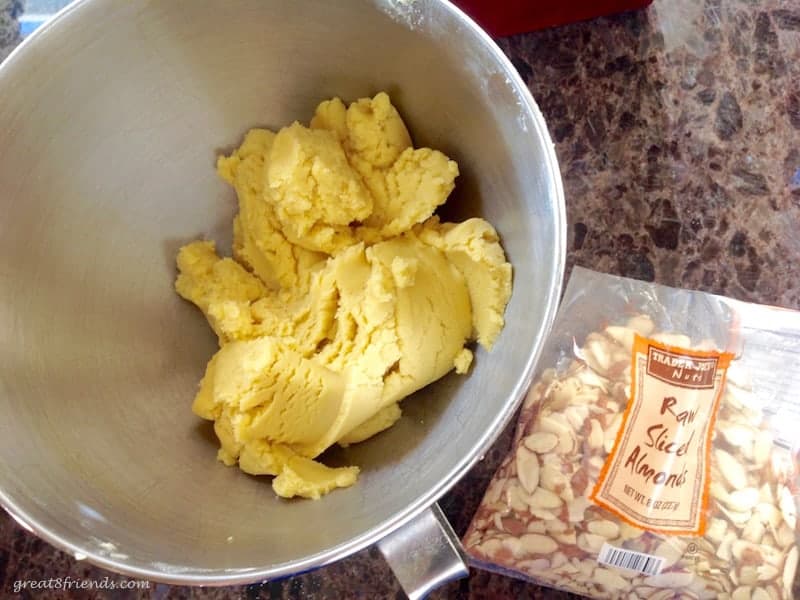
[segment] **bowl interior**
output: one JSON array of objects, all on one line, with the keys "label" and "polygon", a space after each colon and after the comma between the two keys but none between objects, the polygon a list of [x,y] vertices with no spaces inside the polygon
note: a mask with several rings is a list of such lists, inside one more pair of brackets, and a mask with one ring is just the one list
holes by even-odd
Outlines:
[{"label": "bowl interior", "polygon": [[[110,568],[169,581],[232,583],[299,571],[361,547],[443,493],[499,431],[525,387],[533,359],[553,315],[563,268],[563,200],[549,137],[522,84],[485,38],[445,3],[228,0],[218,3],[183,0],[137,3],[84,0],[38,33],[0,69],[0,215],[0,336],[0,500],[57,546],[77,551]],[[227,251],[236,196],[213,172],[216,155],[235,146],[250,126],[280,127],[294,120],[307,121],[318,101],[336,95],[349,100],[388,90],[409,125],[416,145],[430,145],[457,159],[462,173],[445,214],[452,219],[481,215],[496,225],[516,274],[505,330],[490,355],[478,350],[470,376],[449,376],[403,402],[404,416],[396,427],[363,444],[330,453],[329,462],[362,466],[360,483],[317,502],[277,500],[267,478],[249,477],[214,460],[217,446],[210,426],[191,415],[190,403],[216,340],[199,312],[173,292],[175,252],[182,243],[207,235]]]}]

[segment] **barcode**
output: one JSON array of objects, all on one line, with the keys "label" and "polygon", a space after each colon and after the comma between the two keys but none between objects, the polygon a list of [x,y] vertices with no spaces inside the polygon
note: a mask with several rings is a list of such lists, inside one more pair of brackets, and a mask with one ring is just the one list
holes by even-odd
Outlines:
[{"label": "barcode", "polygon": [[598,556],[598,562],[605,565],[636,571],[648,575],[656,575],[660,573],[664,562],[663,558],[634,551],[618,548],[605,543],[602,547]]}]

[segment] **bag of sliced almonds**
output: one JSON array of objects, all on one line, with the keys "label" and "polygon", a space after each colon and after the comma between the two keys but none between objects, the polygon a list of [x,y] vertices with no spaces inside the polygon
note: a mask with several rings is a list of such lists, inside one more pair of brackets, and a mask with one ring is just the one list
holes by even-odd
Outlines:
[{"label": "bag of sliced almonds", "polygon": [[793,599],[798,561],[797,487],[800,416],[800,313],[601,274],[575,267],[540,362],[537,375],[522,408],[512,448],[495,475],[462,541],[474,566],[530,580],[538,584],[596,598]]}]

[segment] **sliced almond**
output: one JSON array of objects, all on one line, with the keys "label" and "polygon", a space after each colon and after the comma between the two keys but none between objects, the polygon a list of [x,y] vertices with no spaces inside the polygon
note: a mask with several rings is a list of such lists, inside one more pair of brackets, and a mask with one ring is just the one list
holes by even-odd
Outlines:
[{"label": "sliced almond", "polygon": [[[739,582],[742,585],[756,586],[759,583],[758,572],[756,565],[744,565],[739,568],[738,576]],[[754,590],[754,596],[756,591]]]},{"label": "sliced almond", "polygon": [[749,463],[754,463],[754,457],[753,444],[751,441],[750,443],[739,446],[738,450],[743,459]]},{"label": "sliced almond", "polygon": [[558,519],[558,515],[550,510],[543,509],[530,507],[529,510],[532,516],[538,519],[545,521],[553,520]]},{"label": "sliced almond", "polygon": [[757,559],[759,563],[763,562],[764,558],[762,554],[760,546],[740,539],[732,541],[731,552],[734,559],[741,563],[746,554],[749,562]]},{"label": "sliced almond", "polygon": [[474,547],[479,543],[482,536],[482,528],[476,528],[467,534],[464,540],[464,547]]},{"label": "sliced almond", "polygon": [[573,523],[582,521],[584,518],[585,511],[591,504],[587,497],[583,496],[578,496],[572,502],[567,505],[568,511],[568,520]]},{"label": "sliced almond", "polygon": [[550,389],[548,399],[548,405],[551,410],[560,410],[569,405],[575,396],[579,393],[581,386],[581,380],[575,377],[571,377],[563,380],[553,382]]},{"label": "sliced almond", "polygon": [[501,540],[494,538],[492,538],[485,541],[474,548],[474,550],[488,558],[493,559],[496,554],[502,547]]},{"label": "sliced almond", "polygon": [[619,569],[621,570],[615,571],[618,575],[629,581],[630,586],[638,585],[642,578],[641,574],[639,572],[625,569]]},{"label": "sliced almond", "polygon": [[600,375],[591,369],[584,368],[577,373],[576,374],[576,379],[585,387],[594,388],[606,391],[609,389],[610,383],[609,379]]},{"label": "sliced almond", "polygon": [[740,586],[735,589],[731,595],[731,600],[751,600],[752,596],[752,586]]},{"label": "sliced almond", "polygon": [[778,490],[778,497],[779,505],[783,518],[786,523],[792,530],[796,530],[797,526],[797,511],[794,498],[789,490],[786,486],[781,485]]},{"label": "sliced almond", "polygon": [[533,519],[527,525],[525,530],[529,533],[535,533],[542,534],[546,533],[547,529],[547,523],[552,521],[548,521]]},{"label": "sliced almond", "polygon": [[540,469],[538,456],[532,451],[524,445],[520,445],[516,453],[516,461],[517,476],[524,489],[529,493],[533,493],[539,486],[539,475]]},{"label": "sliced almond", "polygon": [[660,332],[651,336],[651,339],[666,345],[681,348],[689,348],[691,344],[691,339],[687,336],[682,334],[672,333]]},{"label": "sliced almond", "polygon": [[538,575],[549,570],[551,566],[550,560],[543,558],[538,559],[521,561],[516,565],[519,569],[525,572]]},{"label": "sliced almond", "polygon": [[558,533],[562,533],[570,529],[570,525],[558,519],[546,522],[546,530],[548,534]]},{"label": "sliced almond", "polygon": [[795,532],[784,522],[778,528],[775,532],[775,541],[779,547],[785,550],[795,542],[796,538]]},{"label": "sliced almond", "polygon": [[619,524],[620,531],[619,538],[624,541],[634,539],[642,536],[643,530],[631,525],[623,522]]},{"label": "sliced almond", "polygon": [[[717,544],[713,544],[708,540],[704,538],[692,538],[692,542],[694,543],[696,547],[699,551],[711,556],[715,555]],[[681,542],[685,544],[686,543],[685,538],[680,538]]]},{"label": "sliced almond", "polygon": [[[556,436],[556,451],[560,454],[569,454],[574,450],[577,445],[575,434],[564,415],[555,413],[551,413],[540,418],[538,425],[542,432],[550,433]],[[549,452],[548,449],[543,452]]]},{"label": "sliced almond", "polygon": [[743,446],[752,444],[754,436],[754,432],[753,428],[742,424],[725,421],[718,425],[717,430],[729,444],[735,448],[742,448]]},{"label": "sliced almond", "polygon": [[[563,457],[555,453],[551,452],[549,453],[540,454],[540,460],[542,466],[551,465],[557,466],[560,471],[563,464]],[[540,476],[541,479],[541,473]]]},{"label": "sliced almond", "polygon": [[528,511],[529,507],[528,501],[530,496],[518,485],[511,485],[506,491],[506,499],[511,509],[518,513],[524,513]]},{"label": "sliced almond", "polygon": [[643,584],[659,588],[668,588],[672,590],[689,586],[692,582],[695,576],[691,573],[678,571],[669,571],[645,578]]},{"label": "sliced almond", "polygon": [[560,462],[556,464],[549,463],[542,466],[540,472],[540,485],[545,488],[551,491],[555,491],[569,485],[569,478],[561,471]]},{"label": "sliced almond", "polygon": [[554,553],[558,548],[558,544],[549,536],[538,534],[525,534],[520,537],[520,541],[524,550],[529,554],[539,554],[544,555]]},{"label": "sliced almond", "polygon": [[564,553],[560,552],[555,552],[551,558],[551,568],[555,569],[559,568],[568,562],[568,558]]},{"label": "sliced almond", "polygon": [[728,580],[718,568],[714,573],[717,578],[708,580],[704,581],[706,589],[710,592],[718,594],[718,598],[726,597],[730,600],[730,591],[734,589]]},{"label": "sliced almond", "polygon": [[588,553],[593,554],[598,554],[606,540],[607,539],[602,536],[590,533],[583,533],[578,535],[577,542],[578,547]]},{"label": "sliced almond", "polygon": [[589,413],[588,407],[583,406],[570,405],[564,410],[564,414],[570,426],[577,431],[581,429]]},{"label": "sliced almond", "polygon": [[632,352],[635,332],[632,328],[617,326],[607,326],[604,331],[605,335],[614,342],[619,345],[628,353]]},{"label": "sliced almond", "polygon": [[697,350],[706,351],[713,351],[720,352],[718,345],[713,339],[708,338],[704,338],[698,342],[693,345],[693,349]]},{"label": "sliced almond", "polygon": [[605,438],[602,426],[597,419],[591,419],[590,424],[590,432],[587,440],[589,447],[596,450],[603,447]]},{"label": "sliced almond", "polygon": [[783,573],[783,582],[784,592],[791,595],[798,564],[798,550],[797,546],[793,546],[789,551],[786,556]]},{"label": "sliced almond", "polygon": [[762,582],[770,581],[776,578],[779,574],[779,570],[776,566],[769,564],[764,564],[757,567],[758,580]]},{"label": "sliced almond", "polygon": [[711,563],[707,560],[699,560],[694,563],[693,570],[697,573],[702,575],[706,575],[711,569]]},{"label": "sliced almond", "polygon": [[627,381],[621,380],[617,380],[612,386],[610,393],[611,393],[611,397],[615,399],[614,406],[616,411],[620,411],[621,405],[627,405],[630,395]]},{"label": "sliced almond", "polygon": [[541,430],[545,432],[549,432],[554,434],[558,437],[563,433],[569,433],[572,431],[570,426],[564,415],[559,413],[552,412],[541,417],[538,424]]},{"label": "sliced almond", "polygon": [[568,503],[572,502],[575,498],[575,492],[572,486],[568,485],[563,488],[559,494],[559,496],[563,501],[564,503]]},{"label": "sliced almond", "polygon": [[649,553],[649,543],[645,536],[640,536],[628,540],[625,544],[625,548],[636,552]]},{"label": "sliced almond", "polygon": [[523,443],[525,447],[532,451],[540,454],[552,451],[558,443],[558,436],[551,432],[545,431],[539,431],[531,434],[524,438]]},{"label": "sliced almond", "polygon": [[784,553],[773,546],[769,546],[762,543],[758,547],[761,555],[764,561],[774,566],[782,566],[784,559]]},{"label": "sliced almond", "polygon": [[560,533],[555,533],[551,536],[559,543],[563,546],[573,546],[577,544],[577,535],[574,530]]},{"label": "sliced almond", "polygon": [[782,595],[777,584],[773,584],[764,589],[768,594],[770,600],[782,600]]},{"label": "sliced almond", "polygon": [[542,392],[545,386],[540,382],[530,388],[530,389],[526,395],[523,404],[523,409],[527,409],[532,407],[540,402],[543,396]]},{"label": "sliced almond", "polygon": [[501,496],[506,480],[502,479],[495,479],[489,486],[485,494],[483,502],[486,504],[497,502],[501,497]]},{"label": "sliced almond", "polygon": [[728,504],[729,499],[729,495],[728,491],[724,485],[720,481],[716,480],[712,480],[709,486],[709,493],[712,498],[716,499]]},{"label": "sliced almond", "polygon": [[[733,420],[744,410],[745,406],[743,400],[743,395],[742,390],[737,390],[735,386],[726,386],[724,398],[724,406],[735,413],[729,417]],[[744,424],[748,424],[745,420]]]},{"label": "sliced almond", "polygon": [[683,556],[686,544],[682,542],[679,538],[665,538],[656,548],[654,554],[664,560],[663,568],[668,569],[678,563]]},{"label": "sliced almond", "polygon": [[587,559],[580,562],[578,565],[579,572],[580,572],[586,580],[590,579],[597,564],[592,560]]},{"label": "sliced almond", "polygon": [[605,462],[602,456],[594,455],[589,458],[588,464],[591,469],[601,470]]},{"label": "sliced almond", "polygon": [[744,390],[748,390],[752,389],[752,383],[749,369],[745,368],[739,361],[733,361],[729,366],[726,377],[726,381],[728,385],[737,387]]},{"label": "sliced almond", "polygon": [[762,466],[766,464],[769,459],[773,444],[773,436],[768,430],[759,430],[755,436],[753,447],[753,460],[757,466]]},{"label": "sliced almond", "polygon": [[510,536],[508,537],[502,538],[501,543],[503,547],[510,551],[513,556],[517,558],[525,555],[525,551],[521,542],[518,538]]},{"label": "sliced almond", "polygon": [[752,488],[737,489],[731,492],[727,498],[721,498],[732,510],[741,513],[750,511],[755,507],[759,500],[759,492],[757,488]]},{"label": "sliced almond", "polygon": [[724,562],[729,562],[733,558],[731,546],[736,541],[738,537],[736,532],[730,531],[725,536],[720,543],[717,549],[716,556]]},{"label": "sliced almond", "polygon": [[696,600],[729,600],[729,595],[726,593],[720,593],[714,590],[710,590],[706,587],[699,591],[694,591],[692,595],[698,599]]},{"label": "sliced almond", "polygon": [[713,454],[722,475],[725,480],[731,488],[737,490],[747,487],[747,474],[743,466],[739,461],[726,451],[718,448]]},{"label": "sliced almond", "polygon": [[607,339],[598,334],[589,334],[581,350],[584,359],[589,367],[593,370],[602,375],[606,375],[610,367],[614,361],[615,350]]},{"label": "sliced almond", "polygon": [[727,523],[725,520],[718,518],[712,518],[709,522],[706,530],[705,537],[710,540],[715,544],[719,545],[721,542],[727,530]]},{"label": "sliced almond", "polygon": [[587,529],[590,533],[598,535],[608,540],[614,539],[618,537],[620,531],[619,526],[616,522],[609,520],[598,520],[589,522]]},{"label": "sliced almond", "polygon": [[575,433],[572,431],[566,431],[559,435],[558,443],[556,447],[556,452],[563,455],[567,455],[572,453],[577,449],[578,445],[577,439]]},{"label": "sliced almond", "polygon": [[781,448],[781,452],[772,452],[770,463],[772,474],[775,480],[783,482],[789,481],[793,476],[795,468],[794,462],[792,457],[788,452],[784,452]]},{"label": "sliced almond", "polygon": [[761,544],[764,545],[779,546],[774,537],[772,534],[768,532],[762,537]]},{"label": "sliced almond", "polygon": [[632,317],[628,320],[626,326],[643,336],[648,336],[655,330],[655,325],[652,319],[647,315],[642,314]]},{"label": "sliced almond", "polygon": [[754,507],[754,513],[761,521],[763,523],[774,530],[779,526],[783,519],[781,511],[771,502],[765,502],[761,501]]},{"label": "sliced almond", "polygon": [[500,513],[495,513],[492,519],[494,526],[496,530],[501,531],[508,530],[503,526],[504,516]]},{"label": "sliced almond", "polygon": [[539,486],[531,495],[530,506],[536,509],[546,509],[544,510],[556,509],[562,506],[563,502],[559,496],[551,491]]},{"label": "sliced almond", "polygon": [[617,592],[622,590],[626,590],[629,586],[629,582],[615,572],[604,568],[595,568],[592,577],[592,582],[601,586],[606,590],[612,592]]},{"label": "sliced almond", "polygon": [[745,526],[742,531],[742,538],[747,541],[754,543],[759,543],[763,537],[766,531],[766,527],[758,515],[754,515]]}]

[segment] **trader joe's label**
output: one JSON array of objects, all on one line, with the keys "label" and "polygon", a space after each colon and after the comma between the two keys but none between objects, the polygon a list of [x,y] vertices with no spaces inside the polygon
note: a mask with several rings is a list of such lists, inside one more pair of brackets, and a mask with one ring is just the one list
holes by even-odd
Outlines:
[{"label": "trader joe's label", "polygon": [[671,533],[700,533],[704,532],[709,477],[711,437],[727,369],[733,356],[728,353],[694,350],[670,346],[636,335],[632,352],[630,397],[615,444],[600,474],[591,499],[629,523],[650,530]]}]

